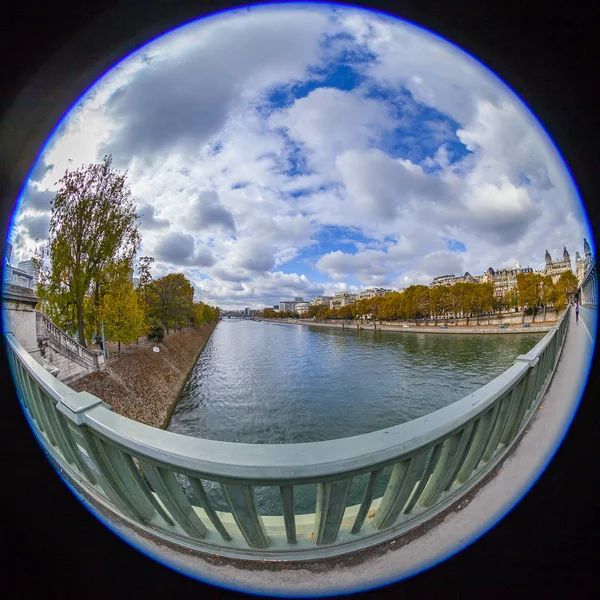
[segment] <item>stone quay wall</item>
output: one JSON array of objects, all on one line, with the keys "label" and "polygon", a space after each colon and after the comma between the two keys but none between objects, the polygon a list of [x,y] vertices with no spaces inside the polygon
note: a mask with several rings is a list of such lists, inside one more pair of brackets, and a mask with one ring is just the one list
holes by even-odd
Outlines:
[{"label": "stone quay wall", "polygon": [[[85,376],[72,383],[70,387],[76,391],[86,391],[108,403],[116,413],[151,426],[165,429],[181,390],[215,328],[217,323],[213,322],[191,327],[178,334],[166,338],[161,342],[148,345],[135,352],[107,363],[105,369]],[[153,347],[158,347],[160,352],[154,352]]]}]

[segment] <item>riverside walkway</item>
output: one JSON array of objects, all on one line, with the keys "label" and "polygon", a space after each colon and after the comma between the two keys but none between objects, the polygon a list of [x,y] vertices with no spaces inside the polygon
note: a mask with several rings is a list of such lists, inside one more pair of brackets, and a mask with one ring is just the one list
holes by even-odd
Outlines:
[{"label": "riverside walkway", "polygon": [[[582,306],[579,324],[572,309],[534,348],[494,381],[450,406],[400,426],[344,440],[277,446],[236,444],[188,438],[135,423],[112,413],[102,402],[87,393],[76,394],[46,373],[8,336],[11,359],[22,400],[36,436],[71,488],[112,530],[163,563],[213,583],[257,593],[309,595],[365,589],[417,572],[457,551],[488,529],[529,489],[562,439],[577,407],[591,358],[596,325],[596,310]],[[261,517],[252,490],[259,485],[280,486],[283,512],[281,517]],[[317,508],[314,515],[294,515],[293,486],[308,483],[318,484]],[[218,481],[232,512],[215,512],[204,494],[202,479]],[[362,474],[368,479],[361,506],[345,506],[350,481]],[[383,498],[373,498],[374,484],[386,466],[393,467]],[[196,498],[193,503],[182,490],[181,473],[190,483]]]}]

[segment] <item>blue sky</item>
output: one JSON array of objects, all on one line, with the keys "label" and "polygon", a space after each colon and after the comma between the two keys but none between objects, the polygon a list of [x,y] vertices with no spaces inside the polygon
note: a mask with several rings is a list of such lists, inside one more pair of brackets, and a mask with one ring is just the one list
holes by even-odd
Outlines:
[{"label": "blue sky", "polygon": [[28,258],[36,244],[46,241],[55,183],[66,168],[99,161],[110,152],[117,168],[127,170],[131,191],[141,213],[142,254],[155,257],[154,276],[179,271],[191,278],[199,299],[227,308],[270,306],[285,298],[361,290],[377,284],[398,289],[448,273],[479,272],[516,263],[541,268],[546,248],[558,256],[566,244],[573,257],[588,233],[582,209],[562,161],[541,127],[514,94],[478,63],[440,39],[400,21],[353,8],[289,4],[229,12],[192,23],[160,38],[126,59],[97,83],[60,125],[35,167],[21,202],[11,234],[16,258]]}]

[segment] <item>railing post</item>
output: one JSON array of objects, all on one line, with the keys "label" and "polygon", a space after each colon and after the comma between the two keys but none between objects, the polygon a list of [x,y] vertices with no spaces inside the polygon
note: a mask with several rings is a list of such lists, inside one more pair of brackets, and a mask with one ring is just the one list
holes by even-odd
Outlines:
[{"label": "railing post", "polygon": [[337,537],[341,524],[346,506],[346,501],[352,479],[347,479],[340,481],[319,483],[317,490],[317,501],[315,519],[315,540],[317,545],[333,543]]},{"label": "railing post", "polygon": [[228,503],[235,521],[249,546],[253,548],[267,548],[269,545],[269,541],[257,504],[253,487],[230,484],[219,484],[222,490],[226,500]]}]

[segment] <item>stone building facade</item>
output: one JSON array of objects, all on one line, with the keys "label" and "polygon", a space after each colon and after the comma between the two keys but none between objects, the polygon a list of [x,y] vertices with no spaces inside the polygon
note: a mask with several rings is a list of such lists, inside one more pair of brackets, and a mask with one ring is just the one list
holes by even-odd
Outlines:
[{"label": "stone building facade", "polygon": [[364,290],[357,295],[359,300],[367,299],[371,299],[376,297],[380,297],[392,293],[392,289],[378,288],[369,288],[371,289]]},{"label": "stone building facade", "polygon": [[575,272],[577,279],[578,285],[581,286],[585,275],[589,267],[592,263],[592,254],[591,249],[586,239],[584,239],[584,258],[580,258],[579,252],[576,252],[576,256],[575,263],[576,267]]},{"label": "stone building facade", "polygon": [[329,307],[330,303],[333,298],[330,296],[317,296],[311,301],[311,305],[314,306],[325,306]]},{"label": "stone building facade", "polygon": [[565,246],[564,248],[562,260],[553,261],[547,249],[545,255],[545,261],[546,265],[542,273],[551,277],[554,284],[557,283],[562,273],[567,272],[572,272],[572,268],[569,254]]},{"label": "stone building facade", "polygon": [[450,286],[456,283],[456,277],[453,273],[452,275],[442,275],[434,278],[430,284],[429,287],[433,288],[443,286]]},{"label": "stone building facade", "polygon": [[348,306],[354,304],[357,300],[357,295],[346,292],[340,292],[335,294],[329,305],[330,309],[338,309],[344,306]]},{"label": "stone building facade", "polygon": [[521,273],[531,273],[534,271],[529,267],[521,268],[518,262],[515,267],[502,269],[495,271],[491,278],[491,282],[493,283],[495,297],[499,299],[511,292],[517,287],[517,275]]}]

